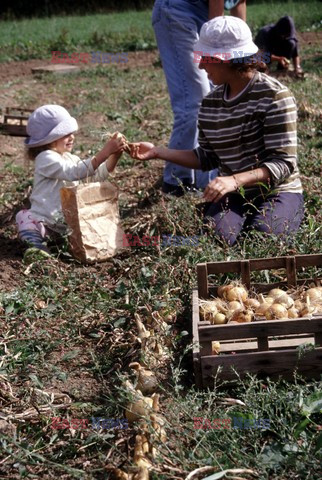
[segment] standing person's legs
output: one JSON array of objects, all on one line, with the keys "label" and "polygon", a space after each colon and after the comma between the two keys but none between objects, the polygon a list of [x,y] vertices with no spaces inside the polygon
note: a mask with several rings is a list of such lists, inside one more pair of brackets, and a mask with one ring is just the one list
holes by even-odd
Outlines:
[{"label": "standing person's legs", "polygon": [[246,0],[239,0],[237,4],[235,3],[237,2],[232,2],[235,4],[234,6],[230,8],[230,13],[231,15],[239,18],[246,22]]},{"label": "standing person's legs", "polygon": [[[194,56],[194,45],[198,37],[198,33],[203,22],[207,20],[207,2],[190,2],[183,0],[172,1],[157,0],[153,9],[152,22],[168,87],[174,118],[173,128],[168,148],[191,150],[197,146],[197,118],[201,100],[211,89],[206,73],[200,70]],[[163,190],[167,192],[178,189],[178,179],[185,185],[195,184],[195,171],[190,169],[172,164],[167,161],[164,171],[164,183]],[[197,187],[204,188],[217,173],[196,171]]]}]

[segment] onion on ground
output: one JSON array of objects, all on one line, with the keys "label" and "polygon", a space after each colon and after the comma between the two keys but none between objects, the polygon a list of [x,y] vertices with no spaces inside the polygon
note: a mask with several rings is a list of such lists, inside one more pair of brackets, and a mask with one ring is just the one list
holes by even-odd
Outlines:
[{"label": "onion on ground", "polygon": [[133,362],[128,366],[137,371],[137,383],[136,388],[141,391],[143,395],[153,393],[157,389],[158,385],[158,381],[156,377],[152,371],[147,369],[143,367],[137,362]]},{"label": "onion on ground", "polygon": [[127,405],[125,413],[127,420],[131,423],[138,420],[142,417],[144,417],[152,411],[153,405],[153,399],[149,397],[145,397],[142,395],[138,395],[134,400]]}]

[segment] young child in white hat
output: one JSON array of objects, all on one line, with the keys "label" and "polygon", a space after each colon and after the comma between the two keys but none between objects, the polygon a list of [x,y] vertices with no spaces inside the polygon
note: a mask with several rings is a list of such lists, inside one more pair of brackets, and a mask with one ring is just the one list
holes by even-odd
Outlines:
[{"label": "young child in white hat", "polygon": [[[25,141],[28,152],[28,157],[35,160],[35,166],[33,188],[30,200],[32,208],[19,211],[16,217],[16,221],[20,238],[30,246],[44,251],[49,252],[46,242],[52,234],[62,234],[65,230],[61,209],[60,190],[66,182],[78,183],[83,179],[87,178],[91,181],[104,181],[114,169],[118,159],[123,150],[125,142],[124,138],[114,135],[94,157],[83,160],[71,153],[74,142],[74,134],[78,129],[77,122],[64,107],[57,105],[45,105],[38,108],[30,115],[27,126],[27,132],[29,136]],[[111,154],[119,154],[115,156]]]}]

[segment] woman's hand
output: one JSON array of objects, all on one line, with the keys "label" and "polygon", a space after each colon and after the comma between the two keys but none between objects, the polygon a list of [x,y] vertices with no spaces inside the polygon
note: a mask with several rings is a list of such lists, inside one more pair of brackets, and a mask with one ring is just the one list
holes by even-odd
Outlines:
[{"label": "woman's hand", "polygon": [[237,190],[239,186],[238,185],[236,179],[232,176],[227,176],[223,177],[217,177],[209,183],[205,189],[204,193],[204,197],[207,202],[217,202],[226,194]]},{"label": "woman's hand", "polygon": [[152,143],[148,142],[141,142],[137,143],[129,143],[130,153],[131,157],[135,159],[142,160],[149,160],[154,158],[158,158],[157,149]]},{"label": "woman's hand", "polygon": [[290,64],[290,62],[286,57],[280,56],[282,57],[278,57],[278,62],[282,67],[284,69],[288,69]]},{"label": "woman's hand", "polygon": [[300,78],[304,77],[304,73],[301,67],[299,65],[296,69],[295,67],[295,76]]}]

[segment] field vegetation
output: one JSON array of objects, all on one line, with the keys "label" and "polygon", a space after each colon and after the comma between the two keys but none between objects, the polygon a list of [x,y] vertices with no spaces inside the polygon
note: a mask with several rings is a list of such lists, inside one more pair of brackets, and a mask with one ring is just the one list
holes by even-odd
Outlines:
[{"label": "field vegetation", "polygon": [[[157,453],[150,476],[151,480],[182,480],[197,467],[213,467],[213,474],[229,469],[249,469],[248,473],[235,474],[235,478],[270,480],[318,480],[321,476],[321,381],[303,379],[295,371],[293,381],[259,379],[252,375],[231,385],[217,381],[213,390],[199,392],[194,385],[192,361],[191,292],[196,283],[196,264],[202,262],[321,252],[321,89],[318,45],[315,34],[301,37],[301,54],[306,75],[304,81],[288,77],[283,80],[293,92],[298,104],[299,165],[305,190],[306,215],[300,230],[291,243],[257,234],[250,239],[245,235],[234,248],[218,242],[210,236],[201,236],[198,247],[133,247],[105,263],[85,266],[72,259],[63,244],[52,259],[24,263],[22,246],[16,238],[14,215],[28,200],[32,183],[32,166],[24,164],[21,138],[2,137],[0,145],[1,290],[0,299],[0,477],[14,479],[112,479],[114,467],[129,472],[133,466],[134,441],[137,429],[135,424],[124,430],[53,428],[53,417],[67,419],[122,418],[130,396],[124,386],[125,379],[135,380],[130,362],[145,361],[158,377],[161,413],[165,420],[166,442],[156,439]],[[130,141],[149,140],[157,144],[166,144],[171,130],[172,114],[162,69],[156,53],[146,51],[150,65],[136,66],[135,59],[128,65],[94,65],[72,75],[56,76],[52,74],[10,75],[10,64],[6,64],[6,75],[0,78],[1,107],[15,105],[32,109],[44,103],[61,103],[79,120],[80,132],[76,140],[76,153],[83,157],[97,151],[105,131],[122,131]],[[48,58],[51,50],[71,51],[152,49],[155,45],[150,25],[150,11],[121,14],[2,22],[0,32],[1,60]],[[125,232],[135,235],[200,235],[199,198],[188,195],[181,199],[163,197],[160,192],[162,162],[138,163],[124,155],[112,181],[120,187],[120,211]],[[317,32],[319,2],[276,2],[272,13],[271,2],[249,5],[249,22],[255,28],[286,13],[291,14],[302,32]],[[269,419],[269,429],[195,430],[194,417]],[[166,318],[170,322],[165,330],[153,329],[163,345],[163,354],[155,364],[143,355],[137,327],[137,318],[148,328],[152,321]],[[224,403],[226,397],[240,400],[234,403]],[[264,281],[272,281],[266,271]]]},{"label": "field vegetation", "polygon": [[[35,58],[51,58],[51,52],[56,50],[65,52],[78,51],[103,51],[107,52],[130,51],[155,48],[156,44],[151,23],[151,10],[143,10],[134,13],[130,11],[105,14],[72,15],[68,16],[57,14],[48,18],[28,18],[6,21],[0,21],[0,61],[4,61]],[[263,25],[276,21],[285,14],[292,15],[299,31],[316,31],[322,28],[322,15],[320,3],[316,0],[308,2],[299,2],[293,1],[281,2],[271,1],[259,3],[251,3],[248,7],[248,22],[254,33]]]}]

